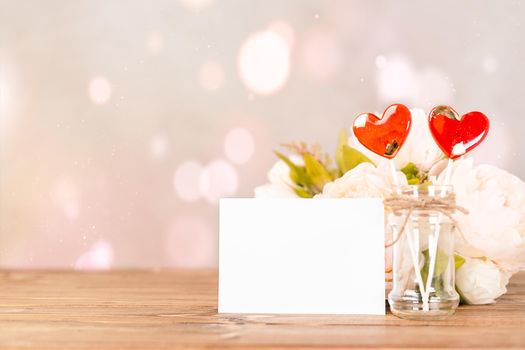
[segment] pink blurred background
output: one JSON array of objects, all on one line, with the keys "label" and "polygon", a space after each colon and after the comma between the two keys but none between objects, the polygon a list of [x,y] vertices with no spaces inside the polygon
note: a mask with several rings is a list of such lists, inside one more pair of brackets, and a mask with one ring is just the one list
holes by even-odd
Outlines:
[{"label": "pink blurred background", "polygon": [[525,178],[525,123],[521,105],[525,78],[525,5],[523,1],[366,1],[278,0],[34,1],[0,1],[0,267],[102,269],[125,267],[201,267],[217,265],[217,199],[224,196],[251,197],[255,186],[266,182],[266,172],[275,160],[271,151],[284,141],[322,142],[325,150],[333,151],[339,129],[350,125],[356,113],[383,110],[389,103],[400,102],[426,109],[437,104],[451,104],[461,113],[480,109],[492,118],[492,131],[486,143],[474,154],[478,162],[490,162]]}]

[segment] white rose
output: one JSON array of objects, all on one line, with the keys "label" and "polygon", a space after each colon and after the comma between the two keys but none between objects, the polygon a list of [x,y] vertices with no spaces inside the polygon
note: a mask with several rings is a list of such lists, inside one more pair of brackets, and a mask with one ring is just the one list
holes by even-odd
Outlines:
[{"label": "white rose", "polygon": [[478,259],[471,259],[467,258],[466,262],[456,271],[456,286],[459,292],[467,303],[472,304],[485,304],[494,303],[496,299],[507,292],[506,286],[509,281],[510,274],[502,270],[493,263],[488,260]]},{"label": "white rose", "polygon": [[[392,193],[393,180],[388,169],[383,167],[378,168],[370,163],[366,162],[360,164],[353,169],[349,171],[340,178],[325,185],[322,193],[316,196],[316,198],[344,198],[367,197],[379,197],[384,198]],[[403,173],[397,171],[397,175],[401,185],[406,185],[407,181]]]},{"label": "white rose", "polygon": [[[452,170],[451,183],[454,187],[457,204],[469,210],[469,215],[459,214],[455,215],[464,237],[459,236],[456,240],[456,250],[462,255],[470,257],[487,257],[503,268],[511,272],[516,272],[521,269],[525,269],[525,183],[515,176],[499,168],[488,165],[482,165],[474,166],[472,159],[455,161]],[[445,175],[442,173],[438,179],[438,183],[443,183]]]},{"label": "white rose", "polygon": [[[280,160],[273,165],[268,174],[269,183],[255,188],[255,198],[289,198],[298,197],[293,188],[294,184],[290,177],[290,169],[284,161]],[[289,157],[296,165],[301,163],[300,157]]]},{"label": "white rose", "polygon": [[[409,163],[413,163],[422,171],[429,171],[432,166],[442,158],[443,154],[432,138],[428,125],[428,118],[426,112],[421,109],[410,109],[412,117],[412,126],[408,137],[405,143],[397,155],[394,159],[397,169],[405,167]],[[361,145],[352,133],[353,137],[350,137],[349,144],[366,155],[377,164],[381,164],[387,162],[384,158],[377,155]]]}]

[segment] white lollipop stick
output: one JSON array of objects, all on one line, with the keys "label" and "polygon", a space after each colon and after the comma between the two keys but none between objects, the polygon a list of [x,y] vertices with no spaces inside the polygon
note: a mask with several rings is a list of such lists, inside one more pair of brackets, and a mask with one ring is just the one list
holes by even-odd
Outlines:
[{"label": "white lollipop stick", "polygon": [[423,310],[428,312],[429,308],[429,303],[428,294],[427,294],[419,267],[419,256],[417,248],[412,241],[412,235],[415,238],[418,232],[413,232],[410,223],[406,229],[410,230],[407,233],[407,241],[409,246],[410,254],[414,269],[417,284],[418,284],[423,301]]},{"label": "white lollipop stick", "polygon": [[[426,283],[426,287],[424,292],[425,296],[423,299],[424,305],[424,311],[429,311],[429,307],[428,302],[430,298],[430,291],[431,285],[433,278],[437,257],[437,248],[439,240],[440,231],[441,225],[440,223],[442,219],[442,215],[440,212],[438,215],[438,224],[435,224],[435,233],[433,237],[429,235],[429,243],[428,241],[429,249],[429,257],[430,261],[429,264],[429,268]],[[427,301],[427,305],[425,305],[425,300]]]},{"label": "white lollipop stick", "polygon": [[[429,235],[429,269],[427,278],[425,291],[426,297],[425,299],[428,301],[430,297],[430,291],[431,283],[433,279],[437,257],[437,248],[439,240],[441,226],[441,222],[443,218],[443,214],[439,211],[437,222],[439,222],[435,224],[435,233],[433,237]],[[451,181],[451,174],[452,170],[453,160],[449,158],[445,172],[445,177],[444,186],[449,186]],[[444,187],[441,192],[441,198],[444,198],[446,195],[447,189],[448,188]]]},{"label": "white lollipop stick", "polygon": [[397,172],[395,164],[394,159],[390,159],[389,162],[390,167],[391,171],[392,178],[395,186],[398,187],[400,184],[399,180],[397,176]]},{"label": "white lollipop stick", "polygon": [[[445,180],[443,185],[448,186],[450,185],[451,180],[451,176],[452,170],[453,160],[449,158],[445,172]],[[446,189],[444,189],[445,194],[446,193]],[[444,197],[444,195],[442,192],[442,197]]]}]

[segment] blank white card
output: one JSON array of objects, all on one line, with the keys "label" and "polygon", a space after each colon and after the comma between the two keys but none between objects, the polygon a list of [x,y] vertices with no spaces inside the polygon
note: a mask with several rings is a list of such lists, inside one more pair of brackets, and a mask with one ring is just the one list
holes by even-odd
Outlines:
[{"label": "blank white card", "polygon": [[384,254],[384,212],[382,199],[275,199],[220,199],[219,265],[219,313],[350,314],[385,315]]}]

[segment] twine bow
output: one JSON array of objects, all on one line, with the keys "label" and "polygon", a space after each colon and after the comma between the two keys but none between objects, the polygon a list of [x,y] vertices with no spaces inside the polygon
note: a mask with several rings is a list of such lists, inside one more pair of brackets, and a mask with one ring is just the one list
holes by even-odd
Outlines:
[{"label": "twine bow", "polygon": [[460,229],[457,222],[452,215],[456,210],[466,215],[469,213],[466,209],[455,204],[455,193],[450,193],[442,197],[420,198],[415,198],[411,196],[395,194],[385,199],[384,202],[385,207],[397,215],[401,215],[403,211],[407,211],[406,216],[400,228],[399,233],[393,241],[385,244],[385,247],[390,247],[397,243],[405,231],[406,226],[414,210],[432,210],[440,212],[454,223],[463,239],[464,239],[463,234]]}]

